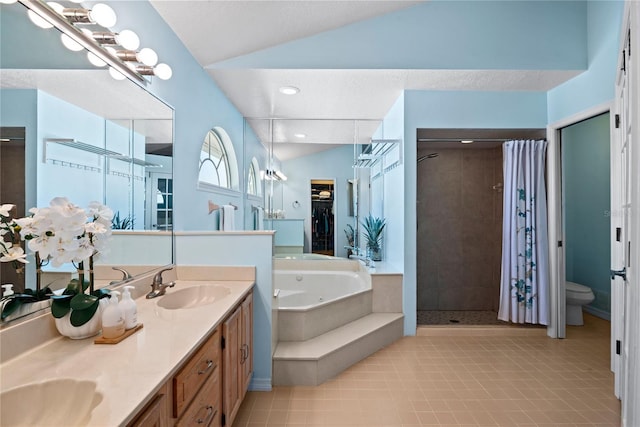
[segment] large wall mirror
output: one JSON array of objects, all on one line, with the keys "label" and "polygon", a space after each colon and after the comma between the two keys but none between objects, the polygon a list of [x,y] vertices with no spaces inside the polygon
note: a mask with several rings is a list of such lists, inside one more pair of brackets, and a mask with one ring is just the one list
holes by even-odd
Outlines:
[{"label": "large wall mirror", "polygon": [[[107,252],[96,261],[105,273],[104,279],[99,276],[95,280],[112,281],[111,265],[127,269],[135,274],[173,263],[173,186],[172,175],[173,131],[173,109],[139,85],[127,79],[115,81],[105,68],[97,68],[88,63],[86,52],[70,52],[60,42],[60,33],[55,29],[40,29],[28,20],[25,7],[20,4],[2,5],[0,33],[2,44],[0,51],[0,124],[2,135],[1,160],[0,202],[18,205],[15,217],[24,216],[30,207],[45,207],[53,197],[62,196],[81,207],[86,207],[92,201],[99,201],[110,207],[116,215],[113,223],[114,233]],[[35,267],[31,261],[23,278],[12,276],[12,269],[8,263],[0,263],[2,283],[15,283],[17,291],[34,285]],[[58,269],[45,267],[55,288],[64,287],[74,267],[63,266]]]},{"label": "large wall mirror", "polygon": [[[333,256],[348,257],[350,243],[347,236],[351,226],[358,235],[362,216],[372,213],[382,217],[381,198],[372,204],[370,194],[372,186],[381,185],[382,169],[388,165],[380,160],[384,157],[387,163],[394,157],[392,153],[397,152],[396,159],[400,156],[400,141],[383,139],[382,121],[378,120],[346,120],[312,119],[306,120],[247,118],[245,136],[259,141],[267,158],[264,164],[262,185],[264,189],[265,229],[276,229],[275,244],[277,252],[281,240],[284,251],[314,252],[314,236],[322,231],[326,233],[325,226],[332,226]],[[313,194],[314,183],[331,182],[332,188],[329,201],[318,194]],[[249,165],[256,149],[250,151],[254,141],[245,139],[245,165]],[[281,239],[285,233],[293,233],[292,239]],[[323,200],[327,208],[320,209],[318,200]]]}]

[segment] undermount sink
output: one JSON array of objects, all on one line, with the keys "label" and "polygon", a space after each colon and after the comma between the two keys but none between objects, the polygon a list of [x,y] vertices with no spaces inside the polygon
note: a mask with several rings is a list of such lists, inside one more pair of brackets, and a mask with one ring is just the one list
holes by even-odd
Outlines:
[{"label": "undermount sink", "polygon": [[91,412],[102,401],[102,395],[96,391],[96,382],[87,380],[78,380],[70,379],[59,379],[29,384],[8,390],[0,394],[0,423],[3,427],[14,426],[85,426],[89,423]]},{"label": "undermount sink", "polygon": [[232,290],[228,287],[216,285],[198,285],[168,293],[161,297],[158,302],[158,306],[167,309],[184,309],[193,308],[205,305],[211,304],[229,295]]}]

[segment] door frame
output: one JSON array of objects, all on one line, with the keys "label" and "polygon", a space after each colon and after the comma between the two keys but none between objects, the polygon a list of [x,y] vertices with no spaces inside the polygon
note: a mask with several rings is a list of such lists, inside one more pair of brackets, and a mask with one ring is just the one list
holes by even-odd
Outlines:
[{"label": "door frame", "polygon": [[[560,146],[560,135],[561,129],[604,113],[611,113],[614,104],[610,101],[577,113],[547,126],[547,137],[548,141],[547,156],[548,200],[548,241],[550,250],[549,257],[550,283],[550,322],[547,328],[547,335],[552,338],[566,338],[566,312],[565,275],[565,261],[566,257],[564,244],[565,240],[563,225],[563,216],[562,173],[561,166],[562,160]],[[610,138],[612,142],[614,128],[611,122],[614,114],[610,114]]]}]

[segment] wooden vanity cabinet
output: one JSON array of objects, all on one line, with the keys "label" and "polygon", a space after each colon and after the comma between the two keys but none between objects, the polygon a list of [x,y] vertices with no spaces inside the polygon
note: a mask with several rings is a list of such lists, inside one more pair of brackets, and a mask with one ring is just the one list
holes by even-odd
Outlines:
[{"label": "wooden vanity cabinet", "polygon": [[222,367],[220,357],[221,336],[219,327],[217,328],[200,348],[173,378],[173,417],[177,419],[176,426],[198,425],[211,426],[220,426],[221,408],[221,390],[220,371]]},{"label": "wooden vanity cabinet", "polygon": [[131,427],[168,427],[171,425],[170,421],[169,406],[170,402],[169,397],[170,391],[169,384],[165,383],[161,389],[154,397],[151,401],[128,426]]},{"label": "wooden vanity cabinet", "polygon": [[251,378],[253,362],[252,354],[253,310],[253,296],[251,292],[222,324],[223,341],[222,361],[223,367],[223,389],[224,425],[232,425],[245,395]]},{"label": "wooden vanity cabinet", "polygon": [[232,425],[248,388],[253,368],[252,346],[253,328],[253,295],[251,291],[217,329],[216,328],[201,346],[170,380],[164,384],[147,406],[140,412],[128,426],[133,427],[147,427],[192,426],[219,427]]}]

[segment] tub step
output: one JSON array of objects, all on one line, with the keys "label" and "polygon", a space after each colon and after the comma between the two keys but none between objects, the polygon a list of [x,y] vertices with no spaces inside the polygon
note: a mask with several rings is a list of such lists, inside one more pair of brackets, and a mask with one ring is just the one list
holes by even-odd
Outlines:
[{"label": "tub step", "polygon": [[403,336],[403,313],[372,313],[338,328],[306,341],[299,341],[279,342],[273,358],[274,367],[273,380],[275,385],[318,385],[340,373],[352,365],[395,341]]}]

